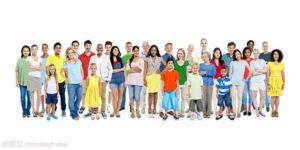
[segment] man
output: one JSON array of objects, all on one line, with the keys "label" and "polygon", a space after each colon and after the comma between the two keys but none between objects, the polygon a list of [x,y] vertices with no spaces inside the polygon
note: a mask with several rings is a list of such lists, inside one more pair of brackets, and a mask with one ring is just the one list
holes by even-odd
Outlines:
[{"label": "man", "polygon": [[[132,52],[131,54],[132,48],[132,44],[131,42],[127,42],[125,46],[125,47],[127,54],[122,57],[122,60],[125,67],[127,66],[128,61],[132,56]],[[125,85],[122,97],[122,101],[120,110],[125,110],[126,98],[126,91],[127,87]],[[125,78],[126,78],[128,74],[126,71],[125,74]],[[129,104],[130,110],[131,113],[131,108]]]},{"label": "man", "polygon": [[48,57],[46,64],[47,68],[46,69],[48,73],[49,71],[49,65],[54,64],[56,68],[57,75],[59,87],[60,102],[61,102],[62,117],[65,117],[66,115],[66,111],[65,113],[66,108],[65,93],[65,89],[66,85],[64,76],[61,73],[62,68],[65,61],[65,56],[62,56],[60,55],[62,46],[60,42],[56,42],[54,45],[54,48],[55,54]]},{"label": "man", "polygon": [[79,56],[78,50],[79,46],[79,42],[77,40],[73,40],[75,41],[72,41],[71,46],[75,54],[76,58],[80,57]]},{"label": "man", "polygon": [[229,73],[230,65],[231,61],[233,61],[233,53],[236,47],[236,44],[234,42],[230,42],[227,44],[227,48],[228,52],[229,53],[223,54],[222,58],[225,62],[226,64],[226,69],[227,73]]},{"label": "man", "polygon": [[[105,56],[108,57],[106,58],[110,60],[110,54],[112,47],[112,42],[110,41],[106,41],[105,44],[105,48],[106,52],[105,50]],[[109,113],[111,112],[111,108],[112,94],[110,89],[108,89],[108,105],[106,106],[107,108],[107,112]]]},{"label": "man", "polygon": [[102,44],[98,44],[96,49],[97,53],[97,55],[92,56],[90,61],[90,65],[92,63],[96,63],[97,67],[97,75],[100,76],[101,80],[101,92],[100,94],[102,103],[101,106],[101,114],[104,119],[107,119],[107,116],[105,112],[106,108],[106,88],[108,83],[111,79],[112,73],[112,66],[109,59],[104,55],[103,54],[103,46]]},{"label": "man", "polygon": [[[79,111],[79,113],[83,113],[85,109],[85,100],[86,88],[87,88],[86,86],[87,82],[86,84],[86,79],[88,76],[89,65],[91,57],[95,55],[91,50],[92,44],[93,43],[89,40],[87,40],[84,42],[84,46],[85,50],[80,56],[79,54],[79,60],[81,61],[84,74],[82,86],[83,91],[82,98],[82,105]],[[90,113],[89,113],[84,116],[89,116]]]},{"label": "man", "polygon": [[251,50],[252,51],[253,51],[255,44],[256,43],[252,40],[248,40],[250,41],[247,41],[247,48],[248,46]]},{"label": "man", "polygon": [[[271,54],[268,50],[268,42],[264,41],[262,44],[262,47],[263,51],[261,54],[260,52],[259,59],[262,59],[266,61],[267,64],[271,59]],[[267,89],[266,91],[266,97],[265,101],[266,111],[269,112],[270,110],[270,98],[271,97],[267,96]]]},{"label": "man", "polygon": [[[141,98],[140,106],[141,108],[141,113],[144,114],[145,114],[146,104],[146,88],[144,85],[141,90],[140,96]],[[150,45],[148,41],[143,41],[142,44],[142,48],[143,50],[141,54],[140,52],[140,57],[144,59],[147,55],[150,47]],[[144,63],[144,68],[146,68],[146,63]],[[144,74],[146,74],[146,70],[144,70]]]}]

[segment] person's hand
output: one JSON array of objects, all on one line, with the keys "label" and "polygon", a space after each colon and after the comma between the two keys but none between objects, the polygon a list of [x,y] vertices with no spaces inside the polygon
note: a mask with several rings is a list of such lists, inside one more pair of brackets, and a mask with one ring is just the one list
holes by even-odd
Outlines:
[{"label": "person's hand", "polygon": [[285,84],[283,82],[282,86],[282,90],[284,90]]},{"label": "person's hand", "polygon": [[19,84],[17,80],[16,83],[16,87],[19,87]]},{"label": "person's hand", "polygon": [[207,73],[204,71],[200,71],[199,74],[201,75],[205,75]]},{"label": "person's hand", "polygon": [[269,82],[267,86],[268,90],[270,90],[270,86]]},{"label": "person's hand", "polygon": [[144,81],[144,86],[147,86],[147,82],[145,78]]},{"label": "person's hand", "polygon": [[136,72],[140,73],[140,72],[143,70],[138,67],[133,67],[132,69]]}]

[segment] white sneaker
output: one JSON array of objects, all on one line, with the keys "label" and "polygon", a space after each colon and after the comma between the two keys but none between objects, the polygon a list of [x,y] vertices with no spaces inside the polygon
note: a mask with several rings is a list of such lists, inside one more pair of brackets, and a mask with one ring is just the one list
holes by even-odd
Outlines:
[{"label": "white sneaker", "polygon": [[99,120],[100,118],[100,114],[98,112],[96,115],[96,119]]},{"label": "white sneaker", "polygon": [[260,109],[259,113],[261,116],[266,117],[265,113],[261,110]]},{"label": "white sneaker", "polygon": [[111,104],[108,104],[107,107],[107,112],[110,113],[111,113]]},{"label": "white sneaker", "polygon": [[91,120],[94,120],[96,116],[96,114],[92,114],[91,116]]},{"label": "white sneaker", "polygon": [[191,117],[190,119],[192,120],[195,120],[196,117],[194,112],[193,114],[192,112]]},{"label": "white sneaker", "polygon": [[198,120],[202,120],[202,117],[200,113],[199,112],[195,113],[197,114],[197,118]]}]

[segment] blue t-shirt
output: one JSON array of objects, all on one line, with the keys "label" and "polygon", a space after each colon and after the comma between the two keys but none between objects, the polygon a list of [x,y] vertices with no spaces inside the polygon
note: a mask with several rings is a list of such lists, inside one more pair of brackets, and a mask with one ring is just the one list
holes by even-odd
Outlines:
[{"label": "blue t-shirt", "polygon": [[231,68],[232,66],[232,71],[231,80],[233,85],[241,85],[244,81],[243,82],[244,74],[247,64],[247,62],[243,60],[239,61],[232,61],[230,65]]},{"label": "blue t-shirt", "polygon": [[42,85],[43,85],[46,78],[46,66],[47,58],[45,58],[41,57],[42,65],[41,76],[40,81]]},{"label": "blue t-shirt", "polygon": [[69,83],[72,84],[80,84],[83,79],[82,75],[81,74],[81,61],[78,59],[76,63],[72,64],[74,63],[64,63],[63,68],[67,70],[68,74]]},{"label": "blue t-shirt", "polygon": [[224,79],[220,77],[218,78],[216,84],[216,88],[220,90],[219,91],[218,95],[224,95],[229,94],[230,88],[232,87],[232,83],[229,78],[230,77],[225,76],[227,77],[224,77]]},{"label": "blue t-shirt", "polygon": [[[125,71],[121,71],[121,72],[112,73],[112,77],[110,83],[119,84],[123,83],[125,81],[124,72]],[[122,68],[121,64],[119,61],[118,63],[114,63],[113,65],[113,69],[118,69]]]},{"label": "blue t-shirt", "polygon": [[[172,58],[174,61],[175,59],[172,55],[164,54],[162,57],[163,61],[165,61],[165,62],[170,58]],[[160,66],[160,72],[164,72],[162,71],[166,68],[165,67],[162,63]]]},{"label": "blue t-shirt", "polygon": [[203,75],[202,74],[203,81],[203,85],[206,86],[213,86],[214,84],[213,78],[216,73],[216,70],[214,65],[212,64],[207,65],[203,63],[202,63],[198,66],[200,66],[199,69],[199,73],[200,71],[204,71],[207,73]]}]

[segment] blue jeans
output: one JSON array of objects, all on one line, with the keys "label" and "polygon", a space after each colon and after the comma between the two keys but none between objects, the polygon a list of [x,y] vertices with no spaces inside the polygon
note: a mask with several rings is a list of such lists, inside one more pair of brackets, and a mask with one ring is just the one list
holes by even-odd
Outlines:
[{"label": "blue jeans", "polygon": [[134,85],[128,85],[129,92],[130,100],[140,101],[140,98],[142,86]]},{"label": "blue jeans", "polygon": [[[231,100],[229,94],[225,94],[227,95],[218,95],[218,106],[222,107],[223,111],[224,109],[224,108],[226,105],[226,107],[230,107],[231,109],[232,105]],[[224,102],[225,104],[225,106],[224,106]]]},{"label": "blue jeans", "polygon": [[78,111],[79,111],[79,107],[82,97],[82,86],[79,84],[68,84],[68,92],[69,100],[68,102],[69,106],[70,114],[73,119],[79,116]]},{"label": "blue jeans", "polygon": [[251,79],[245,81],[245,82],[242,98],[242,106],[245,107],[247,105],[252,105],[252,90],[250,88],[250,80]]},{"label": "blue jeans", "polygon": [[266,83],[266,88],[267,86],[266,91],[265,95],[266,93],[265,105],[266,107],[270,107],[270,96],[268,96],[268,88]]},{"label": "blue jeans", "polygon": [[122,96],[121,109],[125,109],[126,97],[126,89],[128,88],[124,87],[123,93]]},{"label": "blue jeans", "polygon": [[[31,102],[30,101],[30,93],[27,89],[27,86],[19,85],[20,91],[20,97],[21,103],[23,114],[24,115],[30,115]],[[27,95],[27,100],[26,98]]]},{"label": "blue jeans", "polygon": [[162,103],[162,107],[166,112],[169,109],[171,109],[175,111],[178,109],[178,98],[176,96],[176,90],[175,90],[171,92],[164,92]]}]

